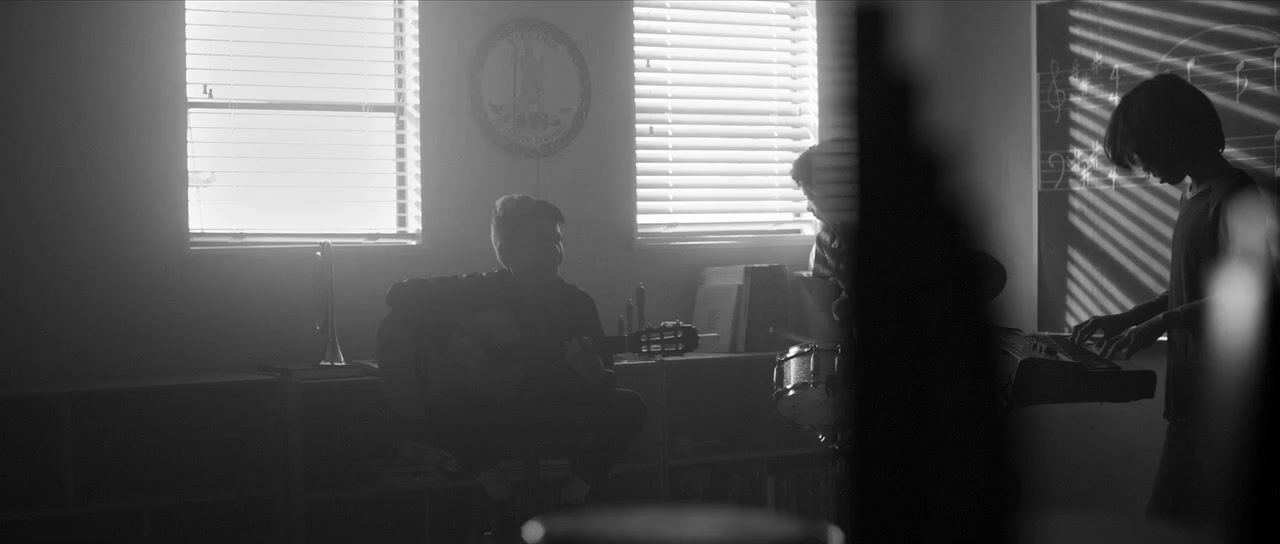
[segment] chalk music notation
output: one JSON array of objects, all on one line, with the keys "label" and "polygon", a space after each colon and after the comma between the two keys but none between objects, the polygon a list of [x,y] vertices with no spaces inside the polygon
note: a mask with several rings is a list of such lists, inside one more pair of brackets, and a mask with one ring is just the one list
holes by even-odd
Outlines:
[{"label": "chalk music notation", "polygon": [[[1246,168],[1274,176],[1280,183],[1280,32],[1262,28],[1273,38],[1253,40],[1249,47],[1192,54],[1176,45],[1162,59],[1125,62],[1106,52],[1071,43],[1069,58],[1049,58],[1040,74],[1038,94],[1041,140],[1039,156],[1040,190],[1049,191],[1113,188],[1156,184],[1156,180],[1139,171],[1120,171],[1102,154],[1101,143],[1109,117],[1123,95],[1137,83],[1159,73],[1176,72],[1210,96],[1222,119],[1227,136],[1224,156]],[[1198,36],[1232,25],[1203,30]]]},{"label": "chalk music notation", "polygon": [[[1074,146],[1064,149],[1041,149],[1040,154],[1040,191],[1051,191],[1087,189],[1107,189],[1157,184],[1156,180],[1141,172],[1120,170],[1110,163],[1102,152],[1100,141],[1093,141],[1090,146]],[[1269,170],[1280,181],[1280,128],[1273,134],[1261,134],[1227,137],[1224,156],[1234,163],[1252,167],[1257,170]]]},{"label": "chalk music notation", "polygon": [[[1159,73],[1172,71],[1170,60],[1125,63],[1107,62],[1106,75],[1100,77],[1097,65],[1084,70],[1076,59],[1070,71],[1063,69],[1058,59],[1050,59],[1049,70],[1039,73],[1039,113],[1045,114],[1053,113],[1053,123],[1061,123],[1063,110],[1081,109],[1110,111],[1126,91],[1138,83]],[[1238,50],[1191,57],[1180,62],[1179,74],[1212,97],[1228,97],[1238,104],[1245,95],[1258,94],[1260,98],[1280,98],[1280,45]],[[1265,49],[1268,58],[1255,54]],[[1280,121],[1280,117],[1270,117],[1268,121]],[[1256,55],[1248,58],[1239,57],[1251,53]]]}]

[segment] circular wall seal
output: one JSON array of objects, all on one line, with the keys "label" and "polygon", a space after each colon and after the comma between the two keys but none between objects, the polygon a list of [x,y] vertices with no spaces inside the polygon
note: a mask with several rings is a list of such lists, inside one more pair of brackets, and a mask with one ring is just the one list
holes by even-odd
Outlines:
[{"label": "circular wall seal", "polygon": [[569,144],[579,133],[589,110],[591,94],[589,73],[583,56],[571,39],[559,28],[547,22],[532,18],[520,18],[502,24],[480,44],[472,64],[470,81],[473,112],[486,134],[494,143],[510,152],[527,157],[542,157],[554,154]]}]

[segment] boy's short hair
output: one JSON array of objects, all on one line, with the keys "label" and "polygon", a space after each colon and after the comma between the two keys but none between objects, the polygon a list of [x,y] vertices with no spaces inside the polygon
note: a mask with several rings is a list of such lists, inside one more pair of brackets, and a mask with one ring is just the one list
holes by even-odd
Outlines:
[{"label": "boy's short hair", "polygon": [[1219,116],[1208,96],[1180,76],[1170,73],[1163,73],[1143,81],[1123,96],[1111,116],[1104,137],[1104,151],[1108,159],[1118,167],[1128,169],[1139,165],[1149,172],[1188,160],[1197,160],[1221,154],[1225,147],[1225,137]]},{"label": "boy's short hair", "polygon": [[503,242],[512,240],[519,234],[525,231],[533,224],[540,221],[551,221],[558,225],[565,223],[565,217],[559,208],[551,202],[522,194],[510,194],[498,198],[495,202],[491,222],[491,240],[495,249]]},{"label": "boy's short hair", "polygon": [[827,183],[834,181],[841,183],[851,182],[856,173],[856,140],[842,137],[825,140],[808,148],[798,156],[792,164],[790,175],[794,182],[802,188],[808,189],[812,182]]},{"label": "boy's short hair", "polygon": [[794,160],[790,173],[792,179],[801,190],[821,221],[845,224],[852,224],[857,213],[856,192],[856,180],[858,176],[858,155],[857,141],[852,138],[843,137],[825,140],[805,150]]}]

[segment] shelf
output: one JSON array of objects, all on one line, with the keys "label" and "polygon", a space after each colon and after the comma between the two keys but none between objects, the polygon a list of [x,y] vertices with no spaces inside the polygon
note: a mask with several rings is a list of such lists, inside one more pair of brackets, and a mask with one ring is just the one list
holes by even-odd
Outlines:
[{"label": "shelf", "polygon": [[714,454],[694,455],[671,460],[669,464],[672,468],[692,466],[704,464],[725,463],[741,461],[761,460],[775,458],[823,454],[829,454],[833,451],[828,447],[814,446],[815,447],[762,450],[743,452],[730,452]]},{"label": "shelf", "polygon": [[387,494],[429,491],[474,487],[478,487],[479,483],[473,480],[462,480],[452,479],[442,481],[422,483],[400,486],[386,486],[374,484],[347,489],[318,490],[307,493],[306,500],[311,501],[318,501],[342,499],[352,499],[376,497]]},{"label": "shelf", "polygon": [[13,511],[0,513],[0,523],[39,519],[51,517],[80,515],[120,511],[138,511],[173,506],[204,504],[228,501],[240,501],[281,497],[285,490],[281,489],[273,491],[265,490],[246,493],[225,492],[190,498],[142,499],[94,502],[72,507],[55,507],[46,509]]},{"label": "shelf", "polygon": [[[365,498],[394,493],[431,491],[475,487],[479,487],[479,483],[473,479],[458,479],[457,477],[444,480],[395,486],[372,483],[346,488],[313,490],[307,493],[307,500],[314,501],[350,498]],[[538,472],[543,479],[554,480],[568,478],[568,464],[564,463],[544,463]],[[497,465],[509,481],[518,482],[523,480],[522,466],[518,463],[510,464],[505,460]]]},{"label": "shelf", "polygon": [[[661,362],[677,365],[684,363],[732,363],[743,360],[751,360],[758,361],[765,360],[772,361],[777,358],[778,352],[743,352],[725,353],[693,352],[682,355],[662,357]],[[656,358],[628,358],[616,360],[613,364],[615,368],[641,367],[655,365],[660,361]]]},{"label": "shelf", "polygon": [[57,382],[25,386],[0,388],[0,399],[13,399],[76,394],[151,390],[178,387],[203,386],[221,386],[278,381],[278,376],[246,372],[223,372],[202,374],[109,379],[79,382]]},{"label": "shelf", "polygon": [[[741,452],[731,452],[688,456],[670,461],[669,467],[673,469],[707,464],[726,463],[812,455],[831,454],[832,450],[826,447],[816,446],[815,447],[761,450]],[[621,464],[614,468],[614,472],[632,472],[646,470],[659,470],[662,466],[657,462],[632,462]]]}]

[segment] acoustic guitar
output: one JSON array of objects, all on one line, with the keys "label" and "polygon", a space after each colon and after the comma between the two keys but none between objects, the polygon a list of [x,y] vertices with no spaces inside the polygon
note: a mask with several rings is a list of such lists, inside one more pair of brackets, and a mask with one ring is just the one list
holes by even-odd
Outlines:
[{"label": "acoustic guitar", "polygon": [[[393,414],[410,419],[417,419],[425,415],[425,398],[462,395],[482,395],[503,398],[512,395],[524,380],[524,366],[492,356],[492,352],[520,341],[520,330],[500,311],[487,311],[453,321],[451,328],[456,333],[433,341],[393,312],[386,317],[379,326],[377,341],[377,359],[385,398]],[[691,325],[678,321],[669,321],[622,336],[609,336],[593,349],[602,356],[627,353],[649,356],[673,356],[695,351],[698,347],[698,330]]]}]

